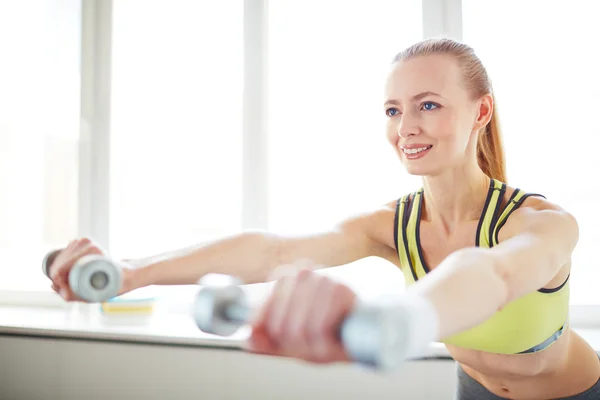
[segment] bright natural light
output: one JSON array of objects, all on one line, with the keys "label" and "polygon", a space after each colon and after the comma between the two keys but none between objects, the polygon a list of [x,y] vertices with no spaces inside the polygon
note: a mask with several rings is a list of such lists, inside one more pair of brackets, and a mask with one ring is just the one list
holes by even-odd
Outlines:
[{"label": "bright natural light", "polygon": [[[600,399],[600,264],[594,251],[600,232],[596,155],[600,134],[596,105],[600,99],[599,0],[0,0],[0,399],[241,399],[318,397],[436,399],[539,398]],[[472,46],[489,72],[493,85],[509,186],[546,197],[577,217],[580,237],[570,265],[566,263],[574,225],[553,211],[533,210],[514,196],[499,203],[491,187],[484,212],[467,202],[457,208],[446,201],[453,193],[466,196],[460,186],[440,191],[417,175],[433,164],[452,164],[456,154],[443,156],[444,150],[457,150],[454,131],[469,127],[467,98],[452,92],[452,67],[426,54],[441,53],[464,61],[464,48],[456,41]],[[497,251],[475,250],[491,225],[510,231]],[[426,202],[395,202],[425,186]],[[298,271],[292,263],[308,258],[325,265],[302,265],[318,272]],[[468,87],[476,86],[482,75],[467,68]],[[503,203],[510,218],[496,224],[495,214]],[[100,258],[84,238],[91,238],[109,260]],[[531,229],[548,224],[552,239]],[[43,257],[74,242],[60,257]],[[407,63],[393,61],[409,46]],[[381,207],[392,203],[407,213],[395,213]],[[429,87],[409,94],[425,78]],[[570,286],[558,285],[570,271]],[[349,261],[368,253],[381,255]],[[496,154],[495,130],[490,146]],[[468,187],[470,173],[460,175]],[[473,211],[485,218],[467,218]]]},{"label": "bright natural light", "polygon": [[[304,233],[326,228],[348,216],[396,199],[418,187],[418,181],[407,175],[385,138],[385,116],[383,108],[384,81],[394,56],[403,48],[422,38],[422,7],[418,0],[382,0],[368,3],[345,1],[307,1],[283,0],[270,3],[269,8],[269,159],[269,227],[277,231],[293,233]],[[305,23],[310,20],[310,30]],[[330,22],[335,20],[335,30]]]},{"label": "bright natural light", "polygon": [[76,0],[38,0],[34,1],[0,1],[0,52],[3,60],[0,64],[0,269],[0,288],[17,290],[21,288],[47,289],[50,283],[40,272],[41,258],[46,250],[61,245],[77,235],[78,197],[79,98],[80,76],[80,25],[81,17],[80,2]]},{"label": "bright natural light", "polygon": [[[384,82],[394,55],[422,37],[422,6],[418,0],[382,0],[368,3],[338,0],[310,1],[281,0],[269,2],[269,104],[268,115],[269,185],[268,210],[269,230],[288,234],[307,233],[330,228],[336,223],[352,215],[388,202],[418,188],[419,180],[406,174],[385,137],[385,116],[383,108]],[[326,271],[351,284],[364,295],[404,289],[401,272],[383,259],[369,258],[344,267],[342,271]],[[306,21],[311,21],[309,30]],[[331,21],[336,21],[334,30]]]},{"label": "bright natural light", "polygon": [[[242,229],[242,109],[244,59],[243,32],[244,1],[210,2],[186,0],[121,0],[113,2],[110,163],[110,184],[109,246],[115,258],[145,256],[216,238]],[[421,185],[418,178],[407,175],[384,137],[383,82],[394,54],[423,36],[423,4],[414,0],[380,0],[372,2],[278,0],[269,2],[267,76],[268,229],[283,233],[305,233],[323,229],[355,213],[395,199]],[[488,68],[494,82],[504,134],[509,183],[531,192],[540,192],[577,215],[582,235],[573,259],[572,304],[598,304],[600,300],[593,286],[598,277],[593,240],[600,232],[600,217],[594,206],[600,190],[587,183],[594,178],[593,152],[599,131],[589,107],[600,94],[600,80],[592,79],[600,64],[594,54],[594,18],[600,7],[593,2],[575,0],[568,8],[560,3],[462,0],[464,41],[474,46]],[[61,246],[78,235],[78,168],[80,99],[81,7],[79,0],[0,2],[0,44],[3,56],[16,62],[0,63],[0,203],[0,261],[5,265],[20,265],[0,280],[1,288],[47,289],[48,281],[39,274],[39,260],[47,249]],[[361,270],[359,275],[379,282],[386,277]],[[536,19],[543,5],[544,19]],[[369,259],[369,265],[387,263]],[[558,20],[565,29],[555,29]]]},{"label": "bright natural light", "polygon": [[[600,13],[600,3],[584,0],[576,0],[568,2],[522,1],[463,0],[464,40],[476,48],[491,74],[495,88],[504,135],[508,174],[508,183],[529,191],[543,194],[575,215],[580,225],[580,240],[573,257],[571,304],[598,304],[600,300],[596,286],[600,276],[600,269],[595,248],[597,239],[600,235],[600,216],[597,205],[600,189],[594,182],[598,171],[596,149],[600,142],[600,127],[594,105],[600,96],[600,60],[596,53],[598,32],[597,18]],[[495,18],[483,18],[491,14]]]},{"label": "bright natural light", "polygon": [[111,158],[111,194],[110,243],[111,253],[124,257],[146,256],[218,237],[241,228],[242,126],[243,52],[243,0],[216,2],[177,0],[120,0],[114,2]]}]

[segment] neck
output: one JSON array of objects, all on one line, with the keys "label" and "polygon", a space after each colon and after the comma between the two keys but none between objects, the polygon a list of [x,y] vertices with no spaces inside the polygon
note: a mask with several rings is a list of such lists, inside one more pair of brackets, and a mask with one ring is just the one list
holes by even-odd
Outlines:
[{"label": "neck", "polygon": [[436,224],[441,224],[448,233],[453,227],[461,223],[479,219],[489,190],[490,178],[484,174],[477,164],[469,166],[465,165],[436,176],[428,176],[423,178],[423,218],[431,221]]}]

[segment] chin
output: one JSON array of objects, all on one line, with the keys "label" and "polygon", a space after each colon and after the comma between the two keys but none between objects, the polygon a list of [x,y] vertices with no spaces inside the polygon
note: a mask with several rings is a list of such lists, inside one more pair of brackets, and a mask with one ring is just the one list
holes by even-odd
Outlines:
[{"label": "chin", "polygon": [[403,162],[405,170],[409,175],[422,177],[427,176],[435,175],[439,172],[438,168],[428,165],[415,165],[409,162]]}]

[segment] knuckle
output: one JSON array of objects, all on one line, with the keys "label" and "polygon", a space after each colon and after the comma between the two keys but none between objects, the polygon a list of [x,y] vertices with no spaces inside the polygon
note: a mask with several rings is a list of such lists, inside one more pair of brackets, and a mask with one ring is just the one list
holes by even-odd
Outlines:
[{"label": "knuckle", "polygon": [[329,284],[333,293],[334,298],[347,298],[348,296],[352,294],[352,292],[350,288],[343,284],[341,283],[331,281],[327,283]]},{"label": "knuckle", "polygon": [[84,237],[80,238],[79,241],[78,241],[80,245],[88,245],[92,243],[92,240],[88,237]]},{"label": "knuckle", "polygon": [[313,271],[309,269],[305,268],[303,268],[299,270],[296,276],[296,278],[298,281],[302,281],[306,280],[312,276],[313,275]]},{"label": "knuckle", "polygon": [[86,254],[89,254],[102,255],[102,251],[101,250],[98,246],[93,245],[92,244],[86,252]]}]

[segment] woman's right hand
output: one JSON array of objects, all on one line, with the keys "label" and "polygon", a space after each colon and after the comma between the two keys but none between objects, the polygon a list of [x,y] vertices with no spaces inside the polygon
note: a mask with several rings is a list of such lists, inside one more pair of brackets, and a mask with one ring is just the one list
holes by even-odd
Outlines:
[{"label": "woman's right hand", "polygon": [[56,292],[66,301],[84,301],[74,294],[69,285],[69,274],[76,262],[84,256],[93,255],[106,255],[104,251],[98,245],[88,238],[80,238],[70,242],[67,247],[61,250],[54,258],[48,268],[48,275],[52,282],[52,289]]}]

